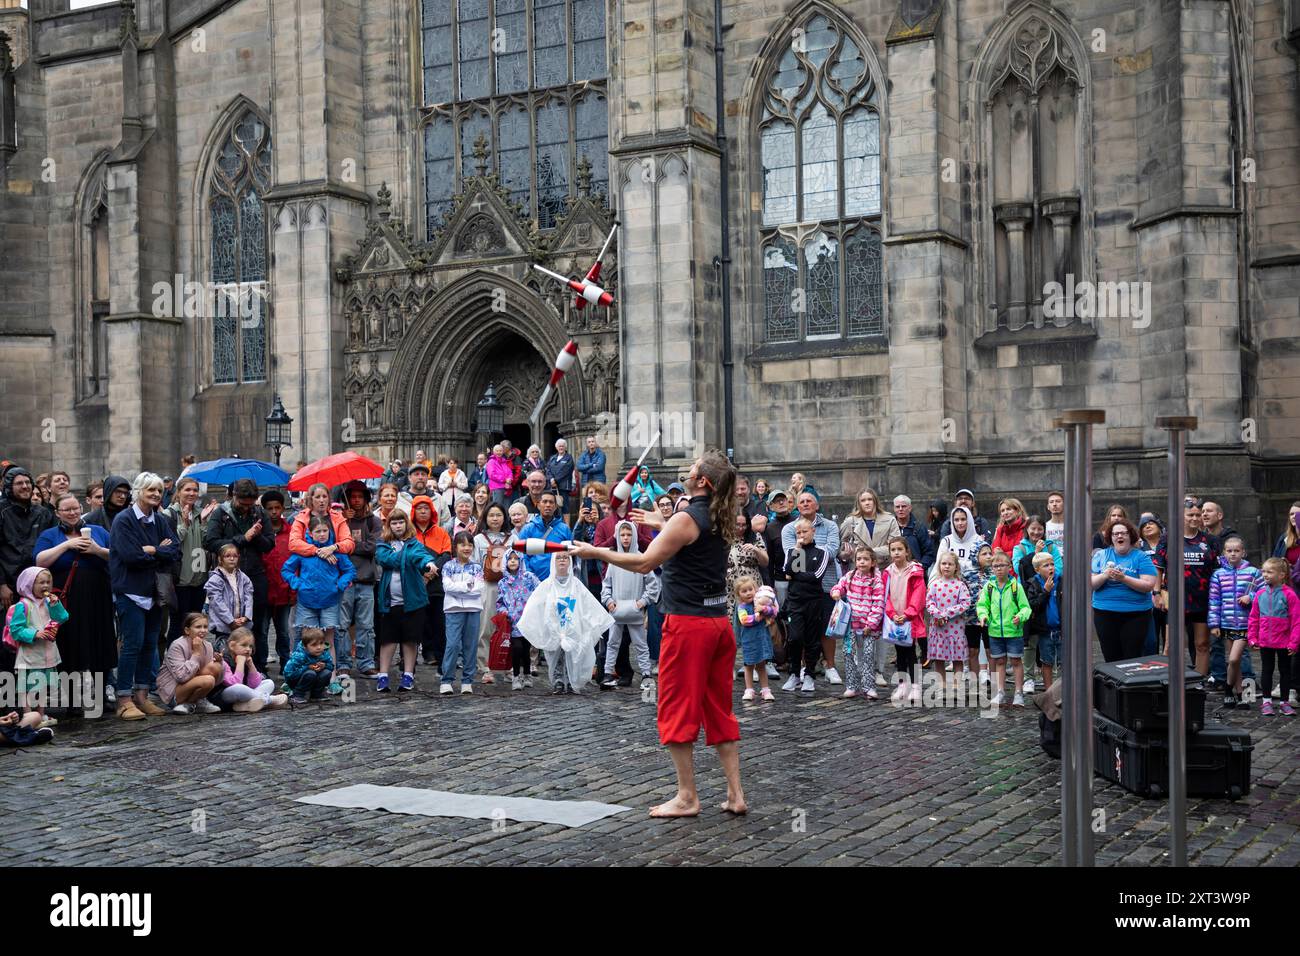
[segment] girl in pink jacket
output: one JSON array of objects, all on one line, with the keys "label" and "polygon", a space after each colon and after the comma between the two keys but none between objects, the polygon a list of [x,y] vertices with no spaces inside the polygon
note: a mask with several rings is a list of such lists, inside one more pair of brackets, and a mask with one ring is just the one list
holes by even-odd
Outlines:
[{"label": "girl in pink jacket", "polygon": [[1260,685],[1260,708],[1262,716],[1273,716],[1271,693],[1275,664],[1280,671],[1281,687],[1281,713],[1286,716],[1294,716],[1296,710],[1289,702],[1292,661],[1287,657],[1300,651],[1300,599],[1287,585],[1289,568],[1284,558],[1267,559],[1262,566],[1265,587],[1255,592],[1248,620],[1247,634],[1249,644],[1260,649],[1262,665],[1262,681]]},{"label": "girl in pink jacket", "polygon": [[885,599],[883,581],[876,565],[876,555],[872,548],[864,546],[854,550],[855,569],[844,575],[831,591],[833,600],[847,600],[851,608],[850,631],[845,648],[846,688],[842,696],[850,698],[863,694],[866,698],[874,700],[879,698],[873,682],[876,669],[876,640],[880,634],[884,615]]}]

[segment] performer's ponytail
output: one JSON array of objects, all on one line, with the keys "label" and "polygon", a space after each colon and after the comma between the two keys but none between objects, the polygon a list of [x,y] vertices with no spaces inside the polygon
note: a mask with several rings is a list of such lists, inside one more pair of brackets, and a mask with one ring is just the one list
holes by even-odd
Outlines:
[{"label": "performer's ponytail", "polygon": [[736,543],[738,537],[735,518],[737,507],[735,495],[736,470],[720,449],[712,448],[706,450],[698,462],[697,475],[710,490],[712,495],[709,508],[710,523],[713,531],[722,536],[729,545]]}]

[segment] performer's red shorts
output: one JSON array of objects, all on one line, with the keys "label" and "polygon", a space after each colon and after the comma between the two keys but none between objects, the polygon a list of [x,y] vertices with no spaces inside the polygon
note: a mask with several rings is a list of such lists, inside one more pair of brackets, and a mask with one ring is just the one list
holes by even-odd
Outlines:
[{"label": "performer's red shorts", "polygon": [[739,740],[739,724],[733,712],[733,681],[736,651],[735,637],[728,618],[669,615],[664,619],[660,649],[657,720],[661,744],[695,743],[702,723],[705,729],[706,741],[709,746]]}]

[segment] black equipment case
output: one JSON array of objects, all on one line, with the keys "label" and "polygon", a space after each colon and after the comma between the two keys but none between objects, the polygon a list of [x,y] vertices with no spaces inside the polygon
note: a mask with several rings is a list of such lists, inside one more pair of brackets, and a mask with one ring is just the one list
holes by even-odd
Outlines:
[{"label": "black equipment case", "polygon": [[[1167,736],[1162,734],[1136,732],[1094,711],[1093,717],[1095,773],[1140,796],[1155,798],[1167,796],[1169,772]],[[1188,734],[1186,741],[1187,790],[1189,796],[1238,798],[1249,794],[1251,756],[1253,745],[1248,731],[1211,721],[1202,731]]]},{"label": "black equipment case", "polygon": [[[1095,665],[1093,679],[1094,707],[1096,711],[1131,730],[1146,732],[1168,732],[1169,675],[1167,658],[1163,656],[1150,656]],[[1185,677],[1186,725],[1189,734],[1203,728],[1206,696],[1202,674],[1188,667]]]}]

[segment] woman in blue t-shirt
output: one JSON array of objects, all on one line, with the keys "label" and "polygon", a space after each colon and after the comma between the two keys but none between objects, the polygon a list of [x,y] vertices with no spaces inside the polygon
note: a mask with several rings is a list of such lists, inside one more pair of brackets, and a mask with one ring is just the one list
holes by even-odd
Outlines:
[{"label": "woman in blue t-shirt", "polygon": [[1135,546],[1138,531],[1127,518],[1111,517],[1101,531],[1103,547],[1093,553],[1091,568],[1092,603],[1096,631],[1106,662],[1140,657],[1151,623],[1152,607],[1151,593],[1158,580],[1157,571],[1149,555]]}]

